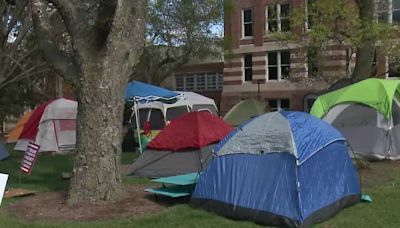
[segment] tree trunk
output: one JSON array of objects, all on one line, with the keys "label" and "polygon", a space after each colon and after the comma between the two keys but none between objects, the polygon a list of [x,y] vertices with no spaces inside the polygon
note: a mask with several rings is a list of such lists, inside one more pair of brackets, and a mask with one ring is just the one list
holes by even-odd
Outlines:
[{"label": "tree trunk", "polygon": [[51,1],[57,9],[61,16],[66,29],[71,38],[73,53],[67,53],[56,45],[52,39],[52,32],[47,7],[48,0],[30,0],[35,31],[41,48],[48,61],[65,77],[74,78],[78,91],[77,141],[76,145],[77,151],[74,160],[74,166],[69,195],[69,203],[74,204],[84,202],[115,201],[121,199],[124,195],[120,169],[124,96],[129,77],[140,56],[144,42],[147,6],[147,0],[113,0],[93,1],[63,0]]},{"label": "tree trunk", "polygon": [[[356,52],[356,59],[355,68],[352,77],[354,82],[362,80],[367,78],[371,76],[372,70],[372,65],[374,57],[375,43],[371,38],[365,38],[361,45]],[[359,10],[359,16],[362,21],[364,25],[364,30],[368,25],[368,24],[372,23],[374,19],[374,13],[375,9],[374,4],[374,0],[359,0],[357,2]]]},{"label": "tree trunk", "polygon": [[110,201],[117,200],[123,197],[124,191],[121,181],[120,162],[121,154],[122,132],[122,121],[124,104],[123,99],[123,95],[128,79],[127,75],[125,76],[117,74],[118,70],[111,65],[117,66],[123,64],[107,59],[113,59],[111,56],[104,61],[97,59],[84,64],[80,90],[78,98],[78,111],[77,124],[78,128],[77,135],[77,153],[75,157],[73,175],[70,192],[70,203],[75,203],[88,200],[93,201]]}]

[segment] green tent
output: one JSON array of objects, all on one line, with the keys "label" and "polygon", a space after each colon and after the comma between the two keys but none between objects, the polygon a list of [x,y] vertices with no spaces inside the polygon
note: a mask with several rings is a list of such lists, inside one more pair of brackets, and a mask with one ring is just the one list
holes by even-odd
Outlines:
[{"label": "green tent", "polygon": [[399,84],[400,86],[400,80],[386,80],[382,79],[370,78],[343,88],[326,94],[319,97],[315,102],[310,112],[313,115],[319,118],[321,118],[327,114],[331,108],[338,104],[343,103],[353,102],[360,103],[375,109],[382,114],[388,119],[391,117],[392,109],[393,98],[396,92],[400,93]]},{"label": "green tent", "polygon": [[268,111],[267,106],[266,104],[256,100],[252,99],[247,99],[249,100],[244,100],[232,107],[224,117],[223,120],[233,126],[238,126],[255,116],[257,116],[264,113]]},{"label": "green tent", "polygon": [[315,116],[323,119],[341,131],[354,151],[355,155],[367,159],[400,159],[400,80],[375,79],[367,79],[332,92],[319,96],[311,109],[310,113]]}]

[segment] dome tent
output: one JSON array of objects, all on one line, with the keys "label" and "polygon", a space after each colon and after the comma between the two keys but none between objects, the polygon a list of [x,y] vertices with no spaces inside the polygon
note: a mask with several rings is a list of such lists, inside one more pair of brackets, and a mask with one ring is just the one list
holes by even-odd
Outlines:
[{"label": "dome tent", "polygon": [[348,154],[346,142],[342,135],[330,125],[308,114],[299,112],[272,112],[257,117],[235,130],[218,144],[215,149],[215,156],[206,169],[200,176],[191,199],[191,204],[235,219],[248,220],[267,225],[307,226],[330,218],[344,207],[352,205],[360,200],[360,188],[359,181],[356,171]]},{"label": "dome tent", "polygon": [[40,152],[44,151],[59,152],[70,150],[75,148],[76,138],[76,126],[77,102],[69,99],[61,98],[54,100],[50,100],[40,105],[33,111],[31,116],[24,126],[22,131],[16,144],[14,150],[26,151],[29,142],[33,142],[40,145]]},{"label": "dome tent", "polygon": [[249,99],[247,100],[243,100],[232,107],[225,115],[223,119],[228,123],[234,126],[238,126],[244,123],[253,117],[257,116],[269,111],[266,104],[254,99]]},{"label": "dome tent", "polygon": [[15,126],[10,132],[9,136],[7,138],[6,142],[9,143],[16,143],[21,134],[25,124],[26,124],[30,117],[32,113],[33,112],[26,112],[18,121]]},{"label": "dome tent", "polygon": [[368,159],[400,159],[400,80],[386,80],[373,78],[364,80],[318,97],[313,106],[310,113],[315,116],[322,119],[336,127],[346,137],[356,156]]},{"label": "dome tent", "polygon": [[147,150],[126,170],[125,174],[146,177],[163,177],[201,171],[208,162],[211,157],[212,148],[232,130],[232,127],[227,124],[216,116],[207,112],[190,112],[176,118],[159,133],[147,146]]}]

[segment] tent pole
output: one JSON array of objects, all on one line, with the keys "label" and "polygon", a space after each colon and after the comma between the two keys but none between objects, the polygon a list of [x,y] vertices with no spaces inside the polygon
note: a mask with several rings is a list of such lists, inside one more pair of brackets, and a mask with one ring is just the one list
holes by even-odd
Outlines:
[{"label": "tent pole", "polygon": [[187,100],[185,96],[183,96],[184,101],[185,99],[186,108],[187,106],[187,111],[190,112],[192,111],[190,106],[190,108],[189,109],[189,105]]},{"label": "tent pole", "polygon": [[141,154],[142,152],[141,137],[140,133],[140,129],[139,116],[138,117],[139,113],[137,107],[137,103],[135,98],[134,100],[134,107],[135,115],[136,123],[137,131],[139,146],[139,150]]}]

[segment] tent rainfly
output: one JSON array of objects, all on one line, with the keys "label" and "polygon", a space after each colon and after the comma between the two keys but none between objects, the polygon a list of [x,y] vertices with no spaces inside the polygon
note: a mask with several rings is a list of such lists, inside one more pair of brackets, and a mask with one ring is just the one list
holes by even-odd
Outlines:
[{"label": "tent rainfly", "polygon": [[32,114],[32,112],[26,112],[18,121],[15,126],[11,131],[8,137],[7,138],[6,142],[9,143],[16,143],[18,139],[21,134],[24,127],[27,122]]},{"label": "tent rainfly", "polygon": [[400,80],[387,80],[374,78],[364,80],[318,97],[313,106],[310,113],[315,116],[324,120],[336,127],[347,139],[356,156],[362,158],[371,160],[384,159],[400,160]]},{"label": "tent rainfly", "polygon": [[307,227],[330,218],[344,208],[360,201],[361,197],[359,179],[355,168],[348,154],[346,142],[341,133],[327,123],[306,113],[296,112],[272,112],[254,118],[234,131],[218,144],[214,150],[214,157],[198,180],[190,202],[193,206],[200,207],[231,218],[243,220],[248,220],[267,225],[301,227]]},{"label": "tent rainfly", "polygon": [[208,112],[191,112],[182,115],[175,119],[160,132],[147,146],[147,150],[130,166],[126,172],[127,175],[132,175],[146,177],[163,177],[183,174],[201,171],[206,166],[212,155],[211,151],[215,144],[225,137],[233,128],[218,117]]}]

